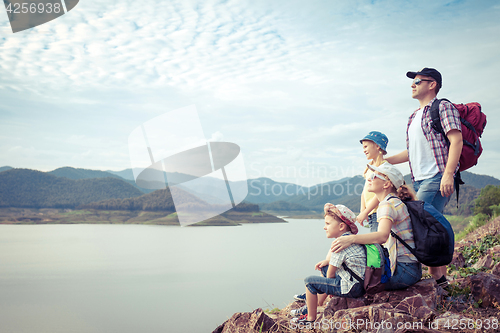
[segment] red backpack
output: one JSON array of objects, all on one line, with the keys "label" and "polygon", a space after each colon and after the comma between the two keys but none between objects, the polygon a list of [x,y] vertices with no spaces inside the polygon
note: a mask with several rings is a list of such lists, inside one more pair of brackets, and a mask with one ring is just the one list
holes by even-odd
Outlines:
[{"label": "red backpack", "polygon": [[[477,164],[478,159],[483,150],[481,145],[480,138],[486,125],[486,116],[481,110],[481,105],[476,102],[463,104],[454,104],[452,103],[459,113],[462,126],[463,147],[459,161],[460,164],[459,171],[464,171]],[[449,142],[442,128],[439,112],[439,103],[444,100],[450,102],[448,99],[436,99],[431,106],[430,113],[432,121],[432,126],[435,131],[442,134],[449,147]]]}]

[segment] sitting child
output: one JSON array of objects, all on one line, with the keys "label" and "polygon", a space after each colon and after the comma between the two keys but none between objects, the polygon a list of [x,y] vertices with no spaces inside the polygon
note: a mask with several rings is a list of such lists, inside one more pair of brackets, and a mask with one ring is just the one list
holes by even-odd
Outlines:
[{"label": "sitting child", "polygon": [[[318,294],[321,294],[320,305],[327,295],[356,298],[364,295],[364,289],[362,284],[351,276],[352,275],[343,268],[343,263],[360,277],[364,277],[366,262],[366,254],[362,245],[355,244],[337,253],[330,252],[326,259],[316,264],[316,269],[321,270],[323,276],[312,276],[308,277],[304,280],[306,285],[306,307],[291,312],[292,315],[300,315],[300,317],[292,319],[294,323],[311,324],[316,320],[318,301]],[[345,206],[327,203],[324,207],[325,221],[324,229],[326,233],[327,238],[336,238],[353,234],[357,234],[358,230],[355,224],[356,218],[355,214]]]}]

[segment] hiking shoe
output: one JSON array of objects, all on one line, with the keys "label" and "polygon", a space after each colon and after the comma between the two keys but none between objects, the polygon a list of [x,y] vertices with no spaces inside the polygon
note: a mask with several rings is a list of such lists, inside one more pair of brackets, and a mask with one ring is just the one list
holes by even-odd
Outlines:
[{"label": "hiking shoe", "polygon": [[301,317],[294,318],[289,322],[292,324],[299,325],[299,324],[307,326],[308,325],[314,325],[315,320],[311,321],[307,320],[307,314],[303,315],[299,316]]},{"label": "hiking shoe", "polygon": [[442,276],[440,279],[436,280],[437,285],[442,288],[445,289],[447,289],[449,285],[449,284],[445,276]]},{"label": "hiking shoe", "polygon": [[300,316],[307,315],[308,311],[307,310],[307,305],[301,307],[297,309],[295,309],[290,311],[290,315],[294,317],[298,317]]},{"label": "hiking shoe", "polygon": [[306,300],[306,294],[305,293],[298,295],[294,295],[293,297],[296,301],[301,302],[305,302]]}]

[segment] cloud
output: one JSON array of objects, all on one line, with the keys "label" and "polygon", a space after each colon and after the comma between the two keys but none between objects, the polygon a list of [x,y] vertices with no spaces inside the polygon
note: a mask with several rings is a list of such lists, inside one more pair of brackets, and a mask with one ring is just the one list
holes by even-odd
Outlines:
[{"label": "cloud", "polygon": [[[389,155],[405,148],[405,129],[408,116],[419,105],[410,98],[409,81],[404,74],[409,70],[430,66],[438,68],[444,75],[442,96],[458,102],[480,101],[488,115],[488,126],[484,136],[486,161],[494,161],[500,134],[490,129],[498,126],[500,116],[493,112],[500,101],[495,78],[500,73],[498,41],[498,5],[491,1],[437,1],[403,2],[394,0],[349,2],[251,1],[149,1],[138,6],[137,2],[121,0],[103,2],[83,1],[71,12],[58,19],[30,30],[15,34],[4,32],[0,42],[0,128],[2,149],[33,146],[35,150],[49,152],[50,157],[33,154],[29,157],[0,153],[0,165],[36,166],[53,164],[53,168],[71,163],[77,167],[101,165],[103,169],[129,168],[127,138],[130,131],[145,121],[166,112],[196,103],[205,133],[212,133],[211,139],[237,143],[245,153],[245,160],[262,165],[289,166],[315,162],[339,167],[346,164],[366,162],[360,151],[359,139],[372,130],[382,131],[389,136]],[[84,138],[85,146],[67,139],[72,136]],[[8,26],[6,15],[0,22],[1,32]],[[479,163],[478,172],[492,171]]]}]

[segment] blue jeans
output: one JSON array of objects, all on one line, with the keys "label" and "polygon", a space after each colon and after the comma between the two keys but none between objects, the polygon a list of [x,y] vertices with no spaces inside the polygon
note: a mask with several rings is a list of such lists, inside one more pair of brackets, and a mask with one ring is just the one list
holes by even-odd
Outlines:
[{"label": "blue jeans", "polygon": [[426,202],[433,205],[438,212],[442,213],[451,196],[449,197],[442,197],[440,190],[440,186],[442,175],[441,173],[437,173],[436,175],[431,178],[418,181],[415,181],[413,184],[414,189],[417,193],[417,198],[422,201]]},{"label": "blue jeans", "polygon": [[321,271],[323,276],[309,276],[304,280],[307,288],[312,294],[324,294],[333,295],[343,297],[355,298],[360,297],[364,294],[364,287],[359,282],[355,284],[347,294],[342,294],[341,289],[341,278],[337,275],[333,278],[326,278],[326,273],[329,265],[322,267]]},{"label": "blue jeans", "polygon": [[379,223],[377,221],[377,214],[376,212],[368,216],[368,223],[370,227],[370,231],[373,232],[374,232],[378,231],[378,227]]},{"label": "blue jeans", "polygon": [[385,285],[385,290],[395,290],[404,289],[416,283],[420,280],[422,276],[422,272],[421,263],[411,263],[397,262],[396,267],[394,274],[390,279]]}]

